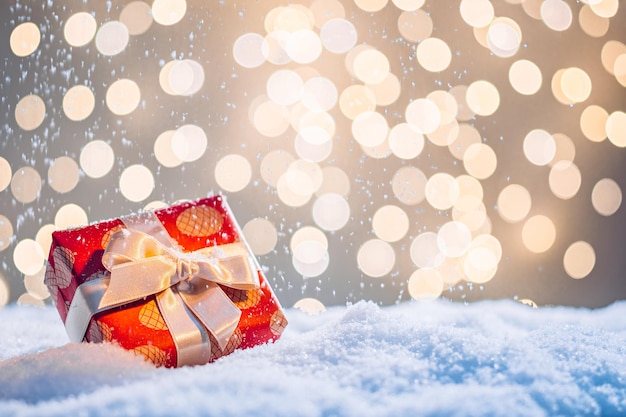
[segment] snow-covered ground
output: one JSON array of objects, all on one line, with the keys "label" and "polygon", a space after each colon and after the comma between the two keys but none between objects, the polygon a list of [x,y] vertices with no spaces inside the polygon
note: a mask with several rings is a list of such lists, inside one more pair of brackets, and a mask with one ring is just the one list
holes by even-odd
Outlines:
[{"label": "snow-covered ground", "polygon": [[113,345],[70,345],[55,310],[13,306],[0,310],[0,416],[418,416],[621,416],[626,415],[626,301],[597,310],[556,307],[534,309],[512,301],[483,301],[469,306],[440,301],[429,303],[412,302],[383,309],[365,301],[349,307],[335,307],[315,317],[291,308],[286,311],[290,324],[280,342],[238,352],[205,366],[176,369],[156,368]]}]

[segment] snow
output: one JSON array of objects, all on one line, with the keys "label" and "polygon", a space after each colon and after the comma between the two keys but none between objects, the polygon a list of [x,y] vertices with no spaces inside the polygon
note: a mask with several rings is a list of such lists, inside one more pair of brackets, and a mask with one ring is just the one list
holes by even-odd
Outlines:
[{"label": "snow", "polygon": [[204,366],[175,369],[156,368],[114,345],[70,344],[53,307],[39,308],[12,305],[0,311],[0,416],[290,416],[553,416],[557,415],[614,416],[626,415],[626,301],[595,310],[560,307],[531,308],[515,301],[484,301],[467,305],[439,301],[427,303],[410,302],[384,308],[364,301],[348,307],[333,307],[315,317],[294,309],[285,310],[290,323],[279,342],[241,351]]}]

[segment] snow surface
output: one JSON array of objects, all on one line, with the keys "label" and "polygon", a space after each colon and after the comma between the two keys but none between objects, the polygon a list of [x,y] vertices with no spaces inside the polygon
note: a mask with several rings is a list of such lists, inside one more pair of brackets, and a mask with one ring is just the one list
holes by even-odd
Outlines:
[{"label": "snow surface", "polygon": [[596,310],[555,307],[534,309],[512,301],[485,301],[469,305],[439,301],[430,303],[413,302],[382,308],[364,301],[349,307],[335,307],[315,317],[291,308],[285,311],[290,323],[282,338],[276,343],[241,351],[204,366],[175,369],[156,368],[114,345],[70,344],[55,310],[49,307],[41,309],[15,305],[0,310],[0,416],[360,416],[626,416],[626,301]]}]

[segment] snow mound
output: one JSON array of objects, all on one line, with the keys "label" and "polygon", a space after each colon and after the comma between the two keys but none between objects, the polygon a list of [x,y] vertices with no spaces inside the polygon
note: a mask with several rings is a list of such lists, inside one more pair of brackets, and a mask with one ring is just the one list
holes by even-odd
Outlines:
[{"label": "snow mound", "polygon": [[512,301],[482,302],[466,306],[442,301],[430,303],[410,303],[381,308],[365,301],[349,307],[334,307],[316,317],[289,308],[286,312],[290,324],[279,342],[237,352],[208,365],[175,369],[155,368],[114,345],[70,345],[53,308],[37,309],[13,306],[0,311],[0,393],[0,415],[37,416],[83,415],[98,416],[448,416],[551,416],[555,415],[626,416],[626,302],[616,303],[604,309],[592,310],[560,307],[533,309]]}]

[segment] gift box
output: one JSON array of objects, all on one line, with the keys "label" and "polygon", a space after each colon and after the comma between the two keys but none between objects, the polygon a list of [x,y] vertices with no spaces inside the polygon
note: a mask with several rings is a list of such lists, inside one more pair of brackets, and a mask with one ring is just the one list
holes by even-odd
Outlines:
[{"label": "gift box", "polygon": [[280,306],[223,197],[215,196],[165,208],[53,233],[45,281],[72,342],[111,342],[143,355],[158,366],[174,367],[207,363],[231,352],[278,339],[287,323]]}]

